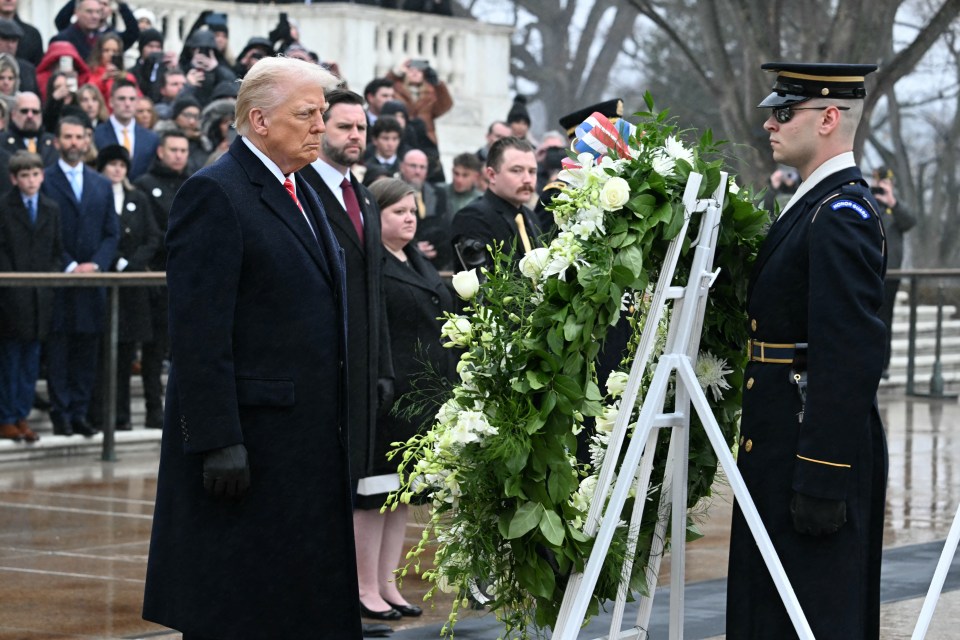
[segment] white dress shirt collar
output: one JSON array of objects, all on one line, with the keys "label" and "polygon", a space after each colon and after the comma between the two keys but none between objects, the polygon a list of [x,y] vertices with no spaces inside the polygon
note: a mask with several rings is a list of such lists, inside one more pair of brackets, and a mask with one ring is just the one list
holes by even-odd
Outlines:
[{"label": "white dress shirt collar", "polygon": [[349,168],[345,174],[341,173],[339,170],[321,159],[317,159],[312,165],[333,194],[338,200],[345,212],[346,208],[342,193],[341,184],[345,177],[348,181],[351,177]]},{"label": "white dress shirt collar", "polygon": [[827,177],[844,169],[856,166],[853,152],[849,151],[837,155],[827,160],[811,173],[809,177],[801,183],[797,190],[787,204],[781,211],[778,220],[790,209],[795,202],[799,201],[802,197],[816,186]]},{"label": "white dress shirt collar", "polygon": [[248,139],[245,137],[241,136],[241,139],[246,146],[257,156],[264,165],[278,180],[282,185],[288,177],[293,181],[293,173],[289,174],[289,177],[284,175],[278,165],[267,156]]}]

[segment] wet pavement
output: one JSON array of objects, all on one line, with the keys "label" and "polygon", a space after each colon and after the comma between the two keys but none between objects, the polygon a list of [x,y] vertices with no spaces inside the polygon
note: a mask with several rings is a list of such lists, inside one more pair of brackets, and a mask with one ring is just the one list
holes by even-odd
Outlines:
[{"label": "wet pavement", "polygon": [[[72,455],[53,454],[29,460],[2,455],[0,466],[0,640],[56,640],[102,638],[179,638],[179,634],[139,619],[157,468],[158,443],[138,441],[137,447],[127,449],[120,443],[117,462],[104,462],[90,449],[74,449]],[[905,399],[901,392],[885,392],[880,398],[891,452],[885,539],[883,638],[910,638],[922,601],[960,499],[960,405],[955,401]],[[729,490],[721,484],[702,526],[705,537],[687,546],[686,638],[720,638],[723,633],[723,614],[730,507]],[[927,638],[934,640],[958,637],[956,622],[960,617],[960,562],[956,561]],[[432,609],[428,603],[424,617],[393,624],[396,640],[436,638],[448,612],[449,601],[441,598]],[[457,629],[457,638],[496,639],[500,628],[492,615],[467,611]],[[669,590],[661,588],[655,601],[652,638],[665,638]],[[409,575],[402,587],[409,601],[418,603],[427,586]],[[600,620],[582,632],[580,638],[595,638],[607,633]],[[420,536],[419,524],[412,522],[407,533],[411,542]],[[0,454],[25,445],[2,443]],[[665,562],[660,575],[668,580],[670,566]]]}]

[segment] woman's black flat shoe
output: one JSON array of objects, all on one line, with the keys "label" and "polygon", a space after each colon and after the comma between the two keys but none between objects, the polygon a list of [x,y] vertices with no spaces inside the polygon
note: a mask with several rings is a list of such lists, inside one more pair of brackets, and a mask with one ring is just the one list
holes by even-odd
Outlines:
[{"label": "woman's black flat shoe", "polygon": [[385,611],[373,611],[369,609],[361,602],[360,604],[361,616],[365,618],[388,621],[394,621],[402,618],[403,614],[395,608],[391,608]]},{"label": "woman's black flat shoe", "polygon": [[422,615],[423,611],[421,607],[414,605],[402,605],[396,604],[386,601],[393,609],[405,617],[418,617]]}]

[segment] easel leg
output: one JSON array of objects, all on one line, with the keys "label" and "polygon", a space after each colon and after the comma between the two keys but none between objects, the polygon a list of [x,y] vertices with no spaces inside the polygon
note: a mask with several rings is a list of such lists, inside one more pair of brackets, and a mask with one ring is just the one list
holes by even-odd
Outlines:
[{"label": "easel leg", "polygon": [[912,640],[923,640],[928,630],[946,578],[960,542],[960,508],[959,506],[946,540],[929,589],[925,598],[918,621],[912,636]]}]

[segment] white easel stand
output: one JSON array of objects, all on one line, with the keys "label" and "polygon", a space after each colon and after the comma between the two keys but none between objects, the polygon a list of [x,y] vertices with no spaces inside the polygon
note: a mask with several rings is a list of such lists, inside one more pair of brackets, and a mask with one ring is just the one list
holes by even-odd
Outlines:
[{"label": "white easel stand", "polygon": [[930,586],[924,601],[917,624],[912,635],[912,640],[923,640],[927,633],[946,578],[960,542],[960,508],[959,506],[947,537]]},{"label": "white easel stand", "polygon": [[[646,639],[666,530],[666,517],[671,517],[672,541],[670,639],[683,639],[683,614],[688,451],[691,402],[700,418],[799,637],[805,640],[815,640],[794,592],[694,372],[707,296],[717,273],[711,272],[727,175],[722,173],[720,186],[710,201],[696,199],[703,176],[691,173],[684,194],[686,221],[670,247],[657,285],[598,481],[584,533],[596,539],[583,573],[571,575],[552,636],[554,640],[576,640],[631,487],[635,487],[637,497],[630,523],[630,545],[608,639]],[[649,595],[641,603],[635,627],[621,631],[621,627],[636,540],[649,487],[659,427],[673,429],[662,491],[659,517],[646,574]],[[623,444],[627,439],[630,418],[668,300],[675,300],[666,346],[641,407],[638,420],[611,494],[610,488]],[[704,212],[688,282],[683,288],[670,285],[692,214]],[[675,379],[675,410],[667,415],[663,412],[671,379]]]}]

